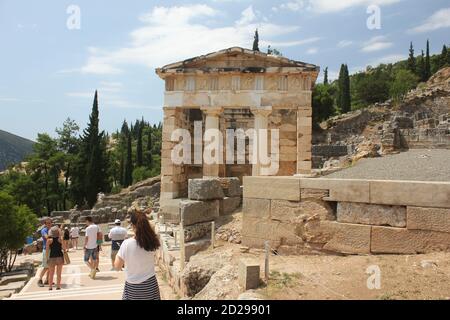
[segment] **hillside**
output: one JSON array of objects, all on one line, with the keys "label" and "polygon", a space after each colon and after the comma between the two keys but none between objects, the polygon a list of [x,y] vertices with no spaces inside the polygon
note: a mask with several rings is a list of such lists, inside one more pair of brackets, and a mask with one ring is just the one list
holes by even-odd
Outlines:
[{"label": "hillside", "polygon": [[8,165],[20,162],[29,154],[32,152],[33,142],[29,140],[4,131],[0,130],[0,172],[6,169]]},{"label": "hillside", "polygon": [[363,157],[374,157],[411,149],[450,149],[450,67],[440,69],[428,82],[421,85],[416,89],[409,92],[400,103],[396,103],[391,100],[381,103],[376,103],[364,109],[351,112],[334,117],[322,123],[320,132],[316,132],[314,137],[313,158],[316,168],[321,168],[325,161],[331,159],[336,162],[335,166],[345,165],[342,161],[346,162],[356,160]]}]

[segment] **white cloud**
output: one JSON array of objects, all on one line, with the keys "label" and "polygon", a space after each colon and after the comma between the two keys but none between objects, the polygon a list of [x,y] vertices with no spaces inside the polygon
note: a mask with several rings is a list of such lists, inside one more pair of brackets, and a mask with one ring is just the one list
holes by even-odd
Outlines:
[{"label": "white cloud", "polygon": [[282,47],[288,47],[297,46],[314,43],[321,40],[323,38],[317,37],[310,37],[312,38],[307,38],[302,40],[281,42],[279,42],[259,41],[262,47],[270,45],[275,48]]},{"label": "white cloud", "polygon": [[4,97],[0,96],[0,102],[18,102],[19,100],[19,99],[11,97]]},{"label": "white cloud", "polygon": [[279,7],[281,9],[286,9],[292,11],[299,11],[305,8],[305,1],[301,0],[294,0],[296,1],[292,1],[285,3],[281,4]]},{"label": "white cloud", "polygon": [[371,52],[383,50],[388,48],[392,46],[394,44],[391,42],[387,41],[387,38],[383,36],[377,36],[372,38],[368,41],[364,43],[362,48],[361,51],[364,52]]},{"label": "white cloud", "polygon": [[353,44],[353,41],[347,40],[343,40],[341,41],[337,44],[338,49],[339,48],[342,48],[350,46]]},{"label": "white cloud", "polygon": [[439,10],[436,12],[431,16],[424,21],[424,23],[408,31],[415,33],[420,33],[432,31],[443,28],[446,28],[450,27],[450,8],[446,8]]},{"label": "white cloud", "polygon": [[312,47],[314,48],[309,48],[306,52],[307,54],[312,55],[318,53],[318,48],[316,47]]},{"label": "white cloud", "polygon": [[292,11],[299,11],[304,9],[318,13],[324,13],[337,12],[354,7],[362,6],[377,5],[381,6],[384,5],[390,5],[399,2],[403,0],[303,0],[293,0],[284,3],[275,8],[274,12],[280,9],[284,9]]},{"label": "white cloud", "polygon": [[254,11],[252,6],[249,6],[248,8],[243,11],[241,15],[241,19],[237,21],[237,24],[240,25],[245,25],[250,23],[256,20],[256,15]]},{"label": "white cloud", "polygon": [[[123,98],[119,93],[121,87],[122,89],[122,84],[113,82],[100,82],[100,86],[98,90],[99,98],[99,104],[101,108],[133,109],[144,109],[161,110],[161,106],[156,106],[144,105],[139,103],[135,103]],[[84,99],[89,101],[94,98],[94,92],[90,91],[80,92],[69,92],[65,95],[72,98]]]},{"label": "white cloud", "polygon": [[386,64],[398,62],[398,61],[406,59],[406,55],[402,54],[391,54],[377,59],[372,61],[367,65],[369,65],[374,67],[380,64]]},{"label": "white cloud", "polygon": [[[123,67],[127,65],[137,65],[152,68],[229,47],[238,46],[249,48],[253,41],[254,31],[257,27],[262,38],[260,44],[275,44],[277,36],[285,35],[298,30],[299,26],[273,24],[263,20],[259,21],[258,16],[251,6],[245,9],[238,20],[230,25],[218,27],[210,27],[203,22],[205,17],[215,17],[220,13],[206,5],[186,5],[188,6],[155,7],[148,13],[141,16],[140,20],[144,25],[130,33],[130,41],[126,46],[117,49],[89,48],[89,56],[87,62],[81,69],[81,73],[98,74],[116,74],[121,72]],[[305,40],[286,42],[278,42],[283,46],[303,45],[303,41],[317,41],[313,38]]]}]

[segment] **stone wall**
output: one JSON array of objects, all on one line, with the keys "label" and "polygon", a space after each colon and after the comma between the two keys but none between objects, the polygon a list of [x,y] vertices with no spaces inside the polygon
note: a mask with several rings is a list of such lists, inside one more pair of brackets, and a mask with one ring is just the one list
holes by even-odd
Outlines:
[{"label": "stone wall", "polygon": [[425,182],[325,179],[310,179],[294,177],[245,177],[244,184],[243,217],[242,240],[244,245],[262,248],[267,239],[273,248],[283,251],[302,253],[318,253],[331,252],[347,254],[412,254],[446,250],[450,250],[450,182]]}]

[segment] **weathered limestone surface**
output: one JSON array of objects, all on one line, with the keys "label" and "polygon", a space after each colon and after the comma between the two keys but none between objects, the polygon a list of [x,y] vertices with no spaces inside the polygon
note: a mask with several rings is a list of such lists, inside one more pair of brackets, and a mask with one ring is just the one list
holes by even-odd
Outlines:
[{"label": "weathered limestone surface", "polygon": [[218,200],[220,201],[220,215],[227,215],[232,213],[238,209],[241,205],[242,201],[241,197],[237,196],[239,197],[226,197],[222,200]]},{"label": "weathered limestone surface", "polygon": [[274,199],[281,200],[300,201],[300,179],[293,177],[244,177],[244,197],[247,198]]},{"label": "weathered limestone surface", "polygon": [[395,181],[370,181],[370,203],[397,205],[404,205],[430,207],[450,208],[450,183],[436,182],[431,183],[427,182]]},{"label": "weathered limestone surface", "polygon": [[371,249],[372,253],[407,254],[427,253],[429,252],[450,250],[450,233],[420,230],[409,230],[404,228],[372,227],[371,244]]},{"label": "weathered limestone surface", "polygon": [[359,224],[374,225],[382,226],[405,227],[406,225],[406,207],[402,206],[393,206],[369,204],[345,202],[339,202],[337,205],[337,221],[339,222]]},{"label": "weathered limestone surface", "polygon": [[342,201],[355,202],[370,203],[369,182],[362,180],[340,179],[334,179],[319,178],[315,179],[301,179],[301,189],[326,189],[330,191],[329,199],[335,201]]},{"label": "weathered limestone surface", "polygon": [[229,177],[225,178],[221,178],[217,179],[220,181],[225,197],[241,197],[242,195],[241,183],[239,179],[240,178],[232,177]]},{"label": "weathered limestone surface", "polygon": [[216,179],[190,179],[188,185],[188,193],[189,199],[194,200],[209,200],[220,199],[224,198],[224,194],[221,185],[220,181]]},{"label": "weathered limestone surface", "polygon": [[219,200],[207,201],[184,200],[180,202],[180,213],[186,227],[197,223],[212,221],[219,216]]},{"label": "weathered limestone surface", "polygon": [[212,226],[212,222],[205,222],[201,223],[197,223],[192,225],[188,225],[184,227],[184,233],[185,239],[184,239],[186,243],[189,242],[200,239],[211,233]]},{"label": "weathered limestone surface", "polygon": [[254,261],[244,260],[244,259],[239,262],[238,279],[240,287],[242,287],[244,291],[258,288],[260,280],[260,266],[258,262]]},{"label": "weathered limestone surface", "polygon": [[271,201],[268,199],[260,199],[248,198],[244,198],[243,201],[243,212],[244,216],[252,218],[269,219],[270,217],[270,211]]},{"label": "weathered limestone surface", "polygon": [[445,232],[450,233],[450,209],[434,208],[412,207],[407,207],[407,229],[414,230],[427,230]]}]

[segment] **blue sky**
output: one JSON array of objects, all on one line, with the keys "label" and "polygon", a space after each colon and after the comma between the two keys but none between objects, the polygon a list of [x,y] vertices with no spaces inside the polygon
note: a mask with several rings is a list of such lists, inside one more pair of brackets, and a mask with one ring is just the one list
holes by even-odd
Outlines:
[{"label": "blue sky", "polygon": [[[348,63],[351,72],[362,70],[368,65],[396,61],[407,56],[410,41],[414,42],[417,53],[425,47],[426,39],[430,38],[432,54],[440,52],[444,43],[450,43],[450,4],[448,0],[313,0],[250,1],[246,0],[175,1],[42,0],[38,1],[0,0],[0,37],[2,44],[0,51],[0,129],[8,131],[34,140],[38,132],[47,132],[53,135],[55,127],[60,127],[67,117],[71,117],[83,128],[87,122],[95,89],[99,90],[101,127],[110,132],[120,127],[123,120],[133,121],[142,117],[157,124],[162,118],[163,84],[153,70],[162,65],[233,46],[251,47],[254,28],[260,28],[260,48],[265,51],[269,43],[290,58],[329,67],[331,78],[335,77],[341,63]],[[381,29],[370,30],[367,26],[369,5],[377,5],[381,10]],[[80,11],[79,29],[69,29],[66,22],[74,22],[70,5],[75,5]]]}]

